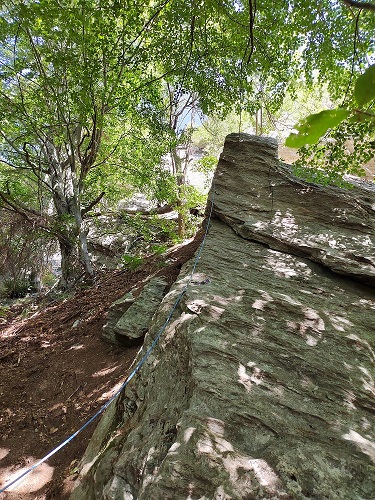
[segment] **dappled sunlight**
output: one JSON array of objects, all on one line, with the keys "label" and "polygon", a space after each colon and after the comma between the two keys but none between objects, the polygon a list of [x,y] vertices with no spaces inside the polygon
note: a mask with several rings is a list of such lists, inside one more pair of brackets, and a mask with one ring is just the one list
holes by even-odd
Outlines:
[{"label": "dappled sunlight", "polygon": [[224,434],[225,426],[225,422],[222,420],[210,417],[208,417],[206,422],[209,430],[213,433],[219,436],[223,436]]},{"label": "dappled sunlight", "polygon": [[262,290],[258,290],[261,295],[262,299],[256,299],[252,305],[253,308],[259,310],[264,310],[265,304],[266,306],[269,302],[273,302],[274,300],[268,293]]},{"label": "dappled sunlight", "polygon": [[267,265],[263,265],[262,268],[271,270],[278,276],[286,278],[294,277],[299,276],[306,278],[312,274],[312,270],[310,268],[306,263],[295,258],[294,256],[269,249],[267,254],[266,261]]},{"label": "dappled sunlight", "polygon": [[320,316],[314,309],[307,307],[301,307],[301,311],[304,315],[304,319],[300,321],[293,321],[287,320],[287,327],[289,331],[294,331],[300,334],[306,341],[307,345],[312,346],[316,346],[321,338],[323,330],[325,332],[325,325],[324,321]]},{"label": "dappled sunlight", "polygon": [[220,454],[225,454],[234,451],[233,447],[230,442],[219,436],[215,436],[212,440],[208,433],[204,433],[206,434],[198,440],[197,446],[199,454],[207,454],[213,457],[218,457],[222,455]]},{"label": "dappled sunlight", "polygon": [[19,332],[24,323],[24,321],[23,321],[19,323],[13,323],[9,326],[0,330],[0,339],[9,339],[16,336]]},{"label": "dappled sunlight", "polygon": [[352,306],[357,306],[364,307],[362,306],[368,307],[374,310],[375,310],[375,301],[373,300],[362,298],[357,301],[351,303]]},{"label": "dappled sunlight", "polygon": [[[51,481],[54,472],[54,468],[45,463],[43,463],[22,478],[7,489],[7,491],[23,494],[31,493],[35,492],[44,487],[47,483]],[[31,467],[34,462],[38,461],[32,457],[30,457],[26,460],[27,466],[15,470],[14,465],[6,468],[0,468],[0,482],[2,486],[4,486],[15,479]]]},{"label": "dappled sunlight", "polygon": [[345,390],[344,393],[344,401],[343,403],[347,408],[351,410],[355,410],[357,409],[354,403],[355,403],[356,399],[356,396],[353,391]]},{"label": "dappled sunlight", "polygon": [[[207,455],[207,458],[216,461],[221,460],[226,472],[228,473],[230,481],[237,491],[243,495],[254,491],[254,479],[269,492],[275,492],[282,486],[278,476],[265,460],[259,459],[244,455],[235,450],[232,444],[224,438],[225,424],[223,420],[212,418],[207,418],[207,430],[200,438],[197,443],[197,450],[199,454]],[[247,366],[253,369],[253,376],[258,383],[259,381],[259,372],[256,368],[255,363],[251,362]],[[251,377],[246,374],[246,368],[241,364],[239,370],[242,376],[247,376],[246,381],[250,381]]]},{"label": "dappled sunlight", "polygon": [[274,216],[271,222],[273,225],[277,226],[277,230],[278,234],[282,237],[293,237],[298,231],[299,227],[295,219],[293,214],[287,210],[283,215],[281,211],[276,211]]},{"label": "dappled sunlight", "polygon": [[239,290],[236,294],[228,297],[224,297],[220,295],[210,295],[207,300],[203,299],[188,299],[185,304],[186,308],[194,314],[198,315],[205,312],[209,315],[209,317],[216,321],[222,316],[226,309],[228,305],[240,303],[245,293],[245,290]]},{"label": "dappled sunlight", "polygon": [[176,328],[178,327],[185,322],[189,320],[195,316],[195,314],[182,313],[180,317],[175,320],[171,322],[170,322],[165,331],[164,340],[165,345],[169,344],[169,343],[174,337],[176,333]]},{"label": "dappled sunlight", "polygon": [[362,236],[352,236],[352,238],[350,238],[358,244],[358,245],[368,247],[373,249],[374,243],[368,235],[364,235]]},{"label": "dappled sunlight", "polygon": [[334,329],[341,332],[345,332],[347,328],[353,326],[353,323],[352,323],[346,318],[342,316],[333,314],[329,311],[325,311],[328,317],[330,322]]},{"label": "dappled sunlight", "polygon": [[367,391],[371,392],[374,397],[375,397],[375,383],[373,378],[369,371],[364,367],[360,366],[359,369],[364,375],[361,379],[361,380],[363,384],[363,388]]},{"label": "dappled sunlight", "polygon": [[170,447],[168,451],[168,455],[176,455],[177,453],[177,451],[181,445],[182,444],[178,442],[174,442],[176,443],[173,443],[171,447]]},{"label": "dappled sunlight", "polygon": [[236,292],[236,294],[229,297],[224,298],[224,297],[216,295],[213,295],[212,298],[215,302],[219,304],[219,305],[226,306],[229,304],[236,303],[240,303],[245,293],[245,290],[241,289]]},{"label": "dappled sunlight", "polygon": [[80,471],[79,475],[81,478],[85,476],[89,471],[91,468],[95,463],[97,459],[97,456],[96,456],[89,462],[85,462],[82,467]]},{"label": "dappled sunlight", "polygon": [[113,396],[120,388],[124,382],[124,380],[120,380],[116,385],[106,392],[103,393],[96,399],[101,402],[105,402]]},{"label": "dappled sunlight", "polygon": [[79,350],[84,348],[84,345],[82,344],[77,344],[72,346],[68,349],[71,350]]},{"label": "dappled sunlight", "polygon": [[370,344],[365,340],[358,337],[358,336],[354,334],[350,334],[346,336],[346,338],[352,341],[354,345],[354,346],[357,350],[361,350],[365,348],[368,352],[373,361],[375,361],[375,353]]},{"label": "dappled sunlight", "polygon": [[267,463],[264,459],[252,459],[248,462],[250,462],[250,466],[254,472],[255,475],[260,484],[263,486],[274,488],[276,489],[279,485],[280,482],[278,477],[271,467]]},{"label": "dappled sunlight", "polygon": [[183,438],[185,443],[186,443],[190,440],[196,429],[195,427],[189,427],[184,430],[184,434]]},{"label": "dappled sunlight", "polygon": [[252,373],[249,375],[245,366],[240,363],[237,371],[238,375],[238,382],[243,385],[249,393],[254,385],[260,385],[264,376],[261,370],[256,365],[254,362],[250,362],[246,365],[252,369]]},{"label": "dappled sunlight", "polygon": [[197,443],[198,453],[203,454],[207,454],[213,457],[219,457],[221,454],[235,451],[234,450],[230,442],[224,439],[223,434],[224,436],[225,425],[224,421],[210,417],[206,420],[207,428],[207,432],[199,439]]},{"label": "dappled sunlight", "polygon": [[343,435],[344,439],[352,442],[365,454],[375,463],[375,442],[368,439],[362,436],[355,431],[351,429],[348,433]]},{"label": "dappled sunlight", "polygon": [[54,405],[48,410],[50,412],[58,410],[64,410],[64,408],[66,412],[66,407],[64,403],[58,403]]},{"label": "dappled sunlight", "polygon": [[103,369],[93,374],[92,377],[100,377],[105,376],[117,370],[119,366],[118,364],[117,364],[112,367],[107,368],[103,368]]},{"label": "dappled sunlight", "polygon": [[275,493],[281,488],[281,482],[278,476],[265,460],[261,459],[253,459],[249,457],[235,453],[236,454],[225,456],[222,460],[225,468],[229,475],[231,483],[237,486],[237,490],[240,490],[244,493],[249,493],[254,491],[253,479],[254,475],[258,483],[270,492]]}]

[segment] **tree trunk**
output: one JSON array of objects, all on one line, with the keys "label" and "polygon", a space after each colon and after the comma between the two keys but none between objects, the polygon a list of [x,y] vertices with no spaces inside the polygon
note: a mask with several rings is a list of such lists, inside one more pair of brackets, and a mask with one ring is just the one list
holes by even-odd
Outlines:
[{"label": "tree trunk", "polygon": [[85,281],[92,281],[94,276],[94,272],[92,267],[90,255],[88,251],[87,240],[87,233],[82,226],[82,219],[79,224],[75,219],[75,226],[68,231],[65,231],[58,236],[59,245],[61,254],[61,273],[60,287],[64,289],[70,287],[80,279],[84,277]]},{"label": "tree trunk", "polygon": [[174,174],[176,178],[177,190],[177,198],[176,207],[178,214],[178,236],[181,238],[185,238],[186,234],[186,224],[185,203],[183,191],[183,187],[186,181],[186,171],[182,167],[182,160],[179,155],[175,148],[171,153],[172,162]]},{"label": "tree trunk", "polygon": [[57,150],[52,144],[48,144],[47,150],[50,166],[50,183],[53,188],[53,201],[55,210],[59,223],[57,233],[61,254],[61,266],[62,274],[60,282],[61,288],[68,288],[78,281],[83,275],[86,280],[92,280],[94,275],[90,257],[87,246],[87,234],[82,225],[82,217],[80,201],[81,188],[80,181],[77,174],[73,157],[68,160],[62,161]]},{"label": "tree trunk", "polygon": [[61,256],[61,276],[60,280],[59,287],[63,289],[68,289],[76,283],[80,273],[80,269],[78,251],[77,245],[75,240],[64,235],[60,235],[58,238]]},{"label": "tree trunk", "polygon": [[88,232],[82,226],[82,219],[81,210],[77,200],[74,200],[74,214],[76,226],[76,230],[78,235],[78,240],[77,242],[79,250],[79,259],[85,275],[86,280],[92,281],[94,276],[94,272],[92,267],[90,255],[88,251],[87,240],[87,236]]}]

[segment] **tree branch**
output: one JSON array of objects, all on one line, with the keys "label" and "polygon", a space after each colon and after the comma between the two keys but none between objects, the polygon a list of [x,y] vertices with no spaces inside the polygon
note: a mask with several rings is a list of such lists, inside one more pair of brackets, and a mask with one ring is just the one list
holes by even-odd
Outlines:
[{"label": "tree branch", "polygon": [[348,6],[351,7],[367,10],[375,12],[375,4],[361,1],[353,0],[342,0],[343,3]]},{"label": "tree branch", "polygon": [[21,215],[28,219],[27,214],[33,215],[38,217],[42,217],[42,214],[40,212],[29,207],[20,201],[14,199],[9,193],[5,193],[0,191],[0,199],[5,203],[11,207],[15,211]]},{"label": "tree branch", "polygon": [[81,214],[82,218],[96,205],[98,204],[105,194],[105,192],[101,192],[99,196],[92,201],[89,205],[81,210]]}]

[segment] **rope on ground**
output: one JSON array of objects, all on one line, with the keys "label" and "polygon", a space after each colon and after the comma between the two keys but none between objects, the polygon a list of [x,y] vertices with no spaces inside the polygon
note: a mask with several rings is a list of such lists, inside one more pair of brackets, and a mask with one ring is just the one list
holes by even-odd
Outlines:
[{"label": "rope on ground", "polygon": [[115,393],[90,419],[75,432],[41,459],[17,477],[6,484],[0,489],[0,494],[22,479],[56,453],[64,447],[95,420],[98,416],[102,414],[105,410],[117,397],[141,368],[155,347],[170,321],[173,314],[192,281],[193,276],[206,241],[210,225],[214,202],[215,187],[213,182],[212,187],[211,206],[203,239],[198,251],[193,267],[188,280],[172,307],[164,323],[149,348],[131,373]]}]

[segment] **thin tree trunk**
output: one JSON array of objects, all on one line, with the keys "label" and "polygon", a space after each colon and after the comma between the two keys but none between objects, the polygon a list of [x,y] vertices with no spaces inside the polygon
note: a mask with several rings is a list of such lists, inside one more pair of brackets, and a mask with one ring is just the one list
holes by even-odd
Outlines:
[{"label": "thin tree trunk", "polygon": [[61,276],[59,286],[63,289],[67,289],[72,287],[76,282],[79,275],[79,261],[77,247],[76,243],[68,238],[62,235],[58,237],[61,256]]},{"label": "thin tree trunk", "polygon": [[185,220],[184,207],[185,203],[183,197],[183,186],[185,183],[185,177],[182,171],[182,161],[176,149],[171,152],[173,167],[176,179],[177,187],[177,206],[176,206],[178,214],[178,235],[180,238],[184,238],[186,234],[186,225]]}]

